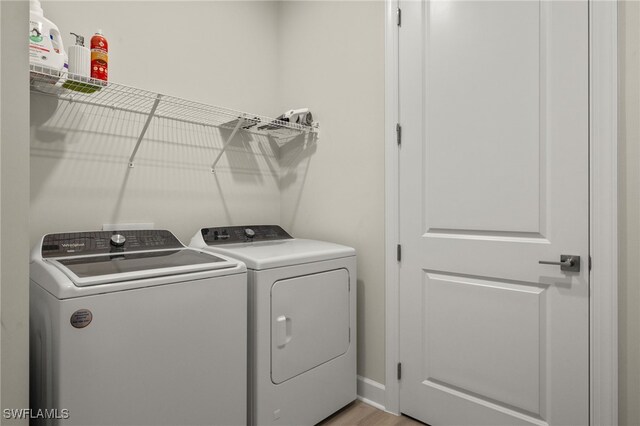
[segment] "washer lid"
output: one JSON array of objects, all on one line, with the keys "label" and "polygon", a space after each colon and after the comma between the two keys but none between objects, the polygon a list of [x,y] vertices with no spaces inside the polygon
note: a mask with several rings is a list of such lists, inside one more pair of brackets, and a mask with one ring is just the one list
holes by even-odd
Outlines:
[{"label": "washer lid", "polygon": [[356,254],[353,248],[323,241],[303,239],[288,239],[251,243],[229,244],[221,246],[208,246],[207,250],[226,255],[244,262],[248,268],[256,270],[268,269],[299,264],[328,260],[352,256]]},{"label": "washer lid", "polygon": [[192,249],[188,249],[168,230],[146,230],[96,231],[49,234],[43,237],[39,253],[34,253],[32,259],[53,265],[71,279],[76,286],[80,287],[154,277],[159,277],[235,267],[235,262]]},{"label": "washer lid", "polygon": [[75,285],[81,287],[121,281],[163,276],[234,267],[236,264],[216,256],[190,249],[183,248],[175,250],[157,250],[153,251],[57,258],[45,260],[58,268],[73,281]]},{"label": "washer lid", "polygon": [[233,267],[235,264],[210,254],[188,249],[180,249],[176,250],[158,250],[146,252],[123,253],[94,256],[70,257],[45,260],[58,268],[74,282],[78,287],[168,275],[186,274],[190,272],[205,271]]}]

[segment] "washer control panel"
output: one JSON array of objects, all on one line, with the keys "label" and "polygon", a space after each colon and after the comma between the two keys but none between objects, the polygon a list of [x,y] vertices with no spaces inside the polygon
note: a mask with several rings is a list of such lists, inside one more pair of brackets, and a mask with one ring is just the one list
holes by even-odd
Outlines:
[{"label": "washer control panel", "polygon": [[201,233],[204,240],[208,245],[215,245],[252,242],[269,241],[275,240],[292,239],[290,235],[279,226],[275,225],[249,225],[245,226],[218,227],[208,228],[201,229]]},{"label": "washer control panel", "polygon": [[42,258],[73,256],[95,254],[105,254],[121,252],[144,251],[158,249],[172,249],[184,247],[172,233],[166,230],[124,230],[120,231],[99,231],[49,234],[44,237],[42,247]]}]

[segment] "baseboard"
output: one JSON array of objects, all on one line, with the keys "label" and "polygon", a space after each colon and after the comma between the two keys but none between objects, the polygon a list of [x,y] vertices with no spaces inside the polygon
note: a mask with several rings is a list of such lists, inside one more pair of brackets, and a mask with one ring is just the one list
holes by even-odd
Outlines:
[{"label": "baseboard", "polygon": [[381,410],[385,411],[385,406],[384,404],[386,399],[385,386],[375,381],[365,377],[357,376],[357,398],[361,401]]}]

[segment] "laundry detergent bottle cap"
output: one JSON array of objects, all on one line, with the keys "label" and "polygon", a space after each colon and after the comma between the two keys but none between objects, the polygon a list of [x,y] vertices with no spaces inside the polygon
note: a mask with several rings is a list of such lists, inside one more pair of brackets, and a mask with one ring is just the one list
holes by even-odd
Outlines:
[{"label": "laundry detergent bottle cap", "polygon": [[30,0],[30,13],[32,14],[36,14],[42,16],[43,16],[43,10],[42,8],[39,0]]},{"label": "laundry detergent bottle cap", "polygon": [[39,0],[30,0],[29,44],[29,52],[30,64],[57,71],[63,71],[65,64],[65,53],[61,35],[57,26],[52,22],[44,17],[42,8]]}]

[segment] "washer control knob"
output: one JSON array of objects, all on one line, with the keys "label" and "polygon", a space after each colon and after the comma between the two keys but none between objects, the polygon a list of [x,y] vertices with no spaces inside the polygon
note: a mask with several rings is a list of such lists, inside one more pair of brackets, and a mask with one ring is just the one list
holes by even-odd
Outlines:
[{"label": "washer control knob", "polygon": [[112,234],[110,241],[112,246],[120,247],[124,245],[126,241],[126,237],[124,235],[120,234],[114,234],[113,236]]},{"label": "washer control knob", "polygon": [[246,228],[244,231],[246,237],[250,239],[253,239],[255,236],[255,231],[254,231],[250,228]]}]

